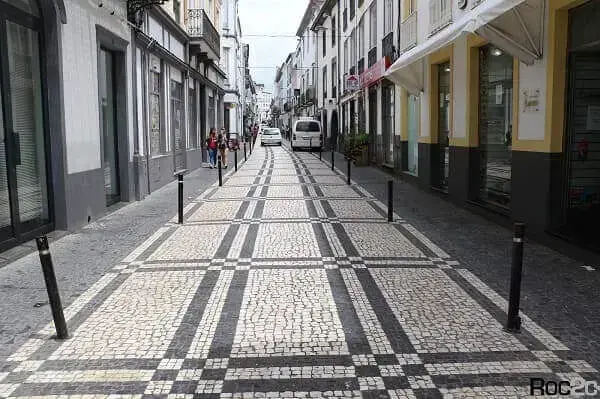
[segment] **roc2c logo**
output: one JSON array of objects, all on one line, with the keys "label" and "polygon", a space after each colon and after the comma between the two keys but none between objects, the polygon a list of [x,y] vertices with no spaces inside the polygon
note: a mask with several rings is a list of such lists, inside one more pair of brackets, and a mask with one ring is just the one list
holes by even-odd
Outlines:
[{"label": "roc2c logo", "polygon": [[600,395],[600,384],[596,381],[586,381],[583,379],[579,378],[572,381],[567,380],[559,381],[545,380],[541,378],[530,378],[530,396],[564,396],[569,395],[573,397],[591,397]]}]

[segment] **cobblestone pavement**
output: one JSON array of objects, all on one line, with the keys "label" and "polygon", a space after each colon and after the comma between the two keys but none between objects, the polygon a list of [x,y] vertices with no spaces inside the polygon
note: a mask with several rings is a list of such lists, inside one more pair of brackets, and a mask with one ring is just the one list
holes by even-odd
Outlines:
[{"label": "cobblestone pavement", "polygon": [[357,184],[347,185],[338,170],[334,171],[308,153],[290,153],[284,148],[257,148],[240,170],[225,178],[223,188],[214,184],[186,207],[186,223],[178,226],[173,219],[118,263],[65,310],[73,338],[60,342],[52,339],[53,324],[46,326],[0,364],[0,397],[95,398],[235,398],[272,397],[465,398],[527,396],[530,378],[600,380],[598,372],[585,357],[575,356],[569,347],[525,315],[522,334],[504,333],[506,301],[480,279],[400,215],[387,223],[385,206]]}]

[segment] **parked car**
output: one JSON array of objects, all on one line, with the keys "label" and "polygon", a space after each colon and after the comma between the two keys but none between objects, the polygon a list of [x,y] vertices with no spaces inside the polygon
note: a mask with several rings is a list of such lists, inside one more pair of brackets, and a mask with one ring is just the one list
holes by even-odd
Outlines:
[{"label": "parked car", "polygon": [[228,146],[229,150],[235,151],[240,149],[240,138],[239,134],[235,133],[230,133],[229,136],[228,142]]},{"label": "parked car", "polygon": [[263,130],[261,137],[261,146],[274,144],[281,146],[283,141],[280,129],[276,128],[267,128]]},{"label": "parked car", "polygon": [[294,123],[292,130],[291,147],[294,152],[298,148],[321,148],[323,136],[322,134],[320,121],[314,120],[299,120]]}]

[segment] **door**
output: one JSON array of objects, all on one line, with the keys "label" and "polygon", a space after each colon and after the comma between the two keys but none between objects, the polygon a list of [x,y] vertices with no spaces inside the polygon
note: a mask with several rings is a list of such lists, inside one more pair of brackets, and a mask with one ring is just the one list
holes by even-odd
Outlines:
[{"label": "door", "polygon": [[382,133],[384,164],[393,167],[394,165],[394,85],[384,85],[382,88]]},{"label": "door", "polygon": [[104,180],[106,203],[109,206],[120,201],[119,167],[118,154],[119,156],[116,116],[116,97],[115,74],[115,64],[114,53],[102,48],[99,50],[99,65],[98,74],[100,105],[100,120],[103,149],[103,160]]},{"label": "door", "polygon": [[373,88],[369,90],[369,136],[370,134],[369,142],[369,158],[371,162],[376,163],[376,159],[377,153],[376,149],[377,141],[376,142],[377,136],[377,88]]},{"label": "door", "polygon": [[408,172],[414,175],[418,175],[418,146],[419,128],[420,106],[419,97],[412,95],[408,95],[407,115],[408,137],[408,144],[407,157],[408,155],[407,166]]},{"label": "door", "polygon": [[587,244],[595,249],[600,249],[600,239],[598,233],[598,227],[600,223],[600,51],[594,52],[576,52],[571,54],[569,67],[570,73],[569,101],[570,105],[568,112],[566,157],[567,161],[567,193],[565,212],[567,234],[583,244]]},{"label": "door", "polygon": [[445,191],[448,189],[449,165],[449,142],[450,120],[450,63],[438,64],[438,100],[439,104],[438,119],[439,156],[439,188]]},{"label": "door", "polygon": [[186,161],[185,151],[186,147],[184,131],[185,127],[184,110],[184,102],[183,83],[179,82],[175,80],[171,80],[171,125],[173,141],[174,155],[174,171],[185,169]]},{"label": "door", "polygon": [[51,229],[51,209],[49,199],[47,155],[47,143],[43,102],[41,61],[40,56],[40,34],[38,30],[41,24],[35,15],[27,15],[22,7],[18,9],[6,6],[0,0],[0,169],[0,243],[9,240],[24,241],[42,229]]}]

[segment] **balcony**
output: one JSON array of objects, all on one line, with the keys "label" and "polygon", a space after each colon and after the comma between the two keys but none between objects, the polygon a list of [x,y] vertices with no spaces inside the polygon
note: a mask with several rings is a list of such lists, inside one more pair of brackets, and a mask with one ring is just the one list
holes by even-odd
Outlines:
[{"label": "balcony", "polygon": [[376,63],[377,61],[377,48],[376,46],[372,48],[371,48],[368,53],[368,67],[370,67]]},{"label": "balcony", "polygon": [[205,55],[205,57],[214,61],[218,61],[220,57],[220,36],[206,13],[203,9],[189,9],[187,12],[186,25],[187,31],[191,38],[190,43],[190,50],[192,54],[200,54]]},{"label": "balcony", "polygon": [[382,43],[382,56],[385,57],[389,57],[389,59],[393,62],[395,61],[396,57],[396,51],[393,40],[393,32],[390,32],[383,38]]},{"label": "balcony", "polygon": [[402,53],[407,51],[413,47],[417,45],[417,12],[415,11],[404,21],[401,24],[400,47],[400,52]]},{"label": "balcony", "polygon": [[452,4],[451,0],[429,0],[429,16],[430,14],[429,23],[429,31],[432,36],[434,34],[448,25],[452,22]]},{"label": "balcony", "polygon": [[365,67],[364,69],[365,60],[363,56],[358,62],[358,75],[361,75],[364,71]]}]

